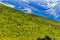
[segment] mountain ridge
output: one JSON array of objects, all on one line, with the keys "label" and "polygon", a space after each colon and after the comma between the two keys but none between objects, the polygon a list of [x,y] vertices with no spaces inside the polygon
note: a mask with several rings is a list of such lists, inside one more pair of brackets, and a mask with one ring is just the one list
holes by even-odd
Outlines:
[{"label": "mountain ridge", "polygon": [[[58,0],[53,1],[53,0],[16,0],[15,2],[14,0],[1,0],[1,2],[6,3],[6,4],[11,4],[14,5],[16,9],[17,9],[24,12],[27,12],[28,11],[28,13],[32,13],[33,15],[34,13],[37,15],[39,14],[39,17],[40,15],[45,17],[53,19],[54,20],[60,21],[60,10],[59,9],[60,9],[60,6],[59,5],[60,5],[60,1]],[[31,12],[29,12],[28,10],[31,10]],[[24,6],[23,4],[25,4]],[[41,14],[39,14],[40,12]],[[32,2],[32,3],[29,3]],[[35,5],[35,4],[37,4]],[[40,7],[42,7],[40,8]],[[47,9],[49,9],[47,10]],[[29,4],[30,4],[30,5]],[[32,4],[33,4],[33,5]],[[27,9],[26,8],[27,8]],[[41,8],[42,8],[42,9]],[[26,10],[25,9],[26,9]],[[40,10],[41,9],[41,10]],[[58,11],[57,11],[58,10]],[[43,14],[42,14],[43,13]]]}]

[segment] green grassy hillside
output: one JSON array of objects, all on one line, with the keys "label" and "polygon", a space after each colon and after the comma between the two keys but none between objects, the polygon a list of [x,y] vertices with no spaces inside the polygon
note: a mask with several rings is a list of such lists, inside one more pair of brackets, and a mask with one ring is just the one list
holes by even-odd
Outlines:
[{"label": "green grassy hillside", "polygon": [[37,38],[43,38],[47,35],[48,36],[53,40],[60,40],[60,22],[55,21],[50,19],[39,16],[34,15],[26,13],[21,12],[12,8],[5,6],[1,4],[0,5],[0,40],[37,40]]}]

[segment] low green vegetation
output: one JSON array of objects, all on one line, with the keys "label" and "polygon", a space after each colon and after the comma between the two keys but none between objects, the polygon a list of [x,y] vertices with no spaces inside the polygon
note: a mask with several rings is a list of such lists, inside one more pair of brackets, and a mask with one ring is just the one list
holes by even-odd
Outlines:
[{"label": "low green vegetation", "polygon": [[50,19],[39,16],[34,15],[26,13],[24,13],[20,11],[16,10],[13,8],[8,7],[4,5],[0,4],[0,40],[37,40],[37,38],[45,38],[46,35],[50,37],[51,39],[52,40],[60,40],[60,22],[55,21]]}]

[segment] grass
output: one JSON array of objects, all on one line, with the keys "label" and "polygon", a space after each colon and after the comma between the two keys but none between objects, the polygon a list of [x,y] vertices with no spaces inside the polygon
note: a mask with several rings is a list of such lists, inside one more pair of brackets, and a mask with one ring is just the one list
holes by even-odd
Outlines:
[{"label": "grass", "polygon": [[0,40],[37,40],[37,38],[44,38],[47,34],[50,38],[51,37],[52,40],[54,40],[55,37],[55,40],[60,40],[60,22],[55,21],[50,19],[39,16],[34,15],[26,13],[24,13],[20,11],[16,10],[13,8],[8,7],[4,5],[0,4]]}]

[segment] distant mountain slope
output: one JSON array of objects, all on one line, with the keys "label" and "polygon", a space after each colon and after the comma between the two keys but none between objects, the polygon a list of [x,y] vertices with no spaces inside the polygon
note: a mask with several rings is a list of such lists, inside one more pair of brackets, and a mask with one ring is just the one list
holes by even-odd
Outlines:
[{"label": "distant mountain slope", "polygon": [[0,5],[0,40],[37,40],[37,38],[43,38],[47,35],[48,36],[53,40],[55,39],[56,40],[60,40],[60,22],[55,21],[50,19],[39,16],[34,15],[26,13],[21,12],[12,8],[5,6],[1,4]]},{"label": "distant mountain slope", "polygon": [[50,18],[54,20],[60,21],[60,1],[58,0],[0,0],[0,2],[7,4],[9,4],[14,5],[15,9],[25,12],[31,13],[36,15],[43,16],[47,18]]}]

